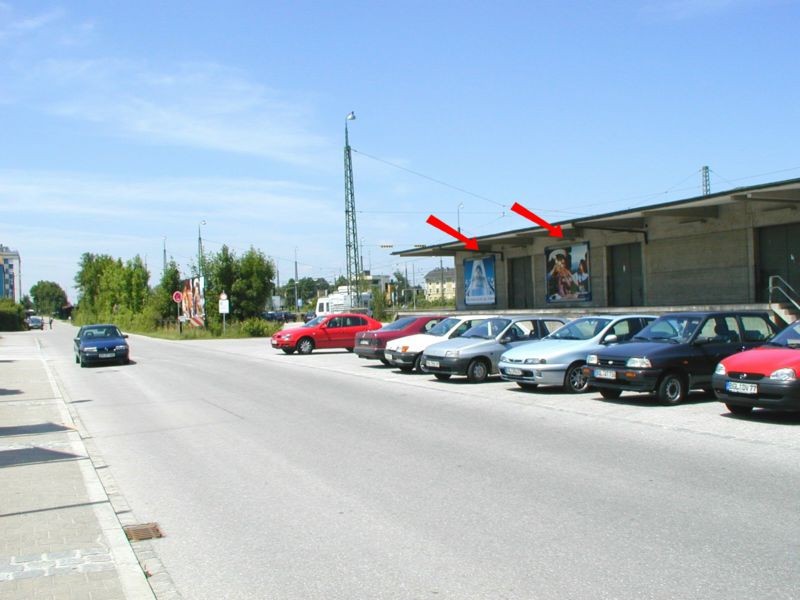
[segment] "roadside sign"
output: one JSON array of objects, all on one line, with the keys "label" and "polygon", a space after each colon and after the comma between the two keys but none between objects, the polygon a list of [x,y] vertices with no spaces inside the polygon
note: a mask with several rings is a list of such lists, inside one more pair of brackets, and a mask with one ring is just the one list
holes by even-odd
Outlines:
[{"label": "roadside sign", "polygon": [[182,301],[183,296],[181,291],[176,291],[172,293],[172,298],[175,303],[181,303]]},{"label": "roadside sign", "polygon": [[225,315],[229,313],[229,302],[227,294],[223,291],[219,297],[219,313]]}]

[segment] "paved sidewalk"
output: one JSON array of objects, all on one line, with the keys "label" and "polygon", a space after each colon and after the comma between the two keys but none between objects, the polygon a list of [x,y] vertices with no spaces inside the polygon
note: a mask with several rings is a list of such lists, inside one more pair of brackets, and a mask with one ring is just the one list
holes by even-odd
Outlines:
[{"label": "paved sidewalk", "polygon": [[4,600],[117,600],[152,600],[155,596],[130,544],[89,455],[85,444],[38,345],[35,332],[2,332],[0,336],[0,597]]}]

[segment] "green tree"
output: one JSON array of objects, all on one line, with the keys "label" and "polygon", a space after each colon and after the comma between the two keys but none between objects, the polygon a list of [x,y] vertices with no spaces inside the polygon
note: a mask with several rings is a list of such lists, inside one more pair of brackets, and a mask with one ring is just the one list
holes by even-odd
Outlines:
[{"label": "green tree", "polygon": [[90,313],[97,310],[102,287],[101,283],[101,279],[106,268],[115,262],[111,256],[107,255],[97,255],[90,253],[84,253],[80,259],[78,272],[75,277],[75,283],[78,293],[78,303],[82,311]]},{"label": "green tree", "polygon": [[170,260],[158,284],[152,291],[150,301],[159,319],[164,320],[173,320],[177,318],[177,307],[172,298],[173,292],[181,290],[181,282],[180,271],[177,264],[174,260]]},{"label": "green tree", "polygon": [[258,251],[251,247],[238,262],[237,276],[230,289],[231,307],[234,317],[240,320],[261,315],[266,307],[267,301],[272,292],[273,286],[272,281],[274,274],[273,265],[262,252]]},{"label": "green tree", "polygon": [[59,312],[61,308],[67,304],[67,296],[64,290],[57,283],[50,281],[40,281],[30,288],[34,310],[40,314],[55,315]]}]

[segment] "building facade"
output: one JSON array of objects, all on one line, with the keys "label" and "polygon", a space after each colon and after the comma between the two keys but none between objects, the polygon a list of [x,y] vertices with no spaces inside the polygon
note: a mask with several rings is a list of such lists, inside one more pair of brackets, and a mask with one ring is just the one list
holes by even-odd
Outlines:
[{"label": "building facade", "polygon": [[0,244],[0,280],[3,284],[0,288],[0,298],[6,298],[11,299],[18,303],[21,301],[21,266],[20,257],[18,251],[12,250],[6,246]]},{"label": "building facade", "polygon": [[456,298],[456,269],[449,267],[441,267],[432,270],[425,275],[425,297],[427,301],[434,301],[441,300],[448,301]]},{"label": "building facade", "polygon": [[453,256],[455,264],[457,309],[557,309],[561,308],[654,307],[768,303],[777,296],[798,296],[800,281],[800,178],[687,199],[561,222],[563,238],[552,237],[546,229],[534,227],[477,237],[479,251],[466,251],[460,241],[396,253],[408,257]]}]

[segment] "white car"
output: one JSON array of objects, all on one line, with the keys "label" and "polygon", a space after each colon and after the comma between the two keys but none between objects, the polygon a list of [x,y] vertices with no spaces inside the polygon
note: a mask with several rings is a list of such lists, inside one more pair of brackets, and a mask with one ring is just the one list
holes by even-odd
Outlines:
[{"label": "white car", "polygon": [[562,386],[566,392],[577,393],[588,390],[588,380],[583,371],[587,355],[592,354],[609,345],[629,340],[645,326],[656,318],[654,315],[602,315],[582,317],[574,320],[540,340],[523,344],[509,350],[500,357],[498,368],[502,379],[516,382],[522,389],[534,389],[540,384]]},{"label": "white car", "polygon": [[469,329],[489,318],[495,317],[498,315],[483,315],[466,314],[449,316],[441,321],[427,333],[408,336],[396,339],[388,342],[383,356],[390,364],[406,372],[422,372],[420,363],[424,350],[432,344],[460,336]]}]

